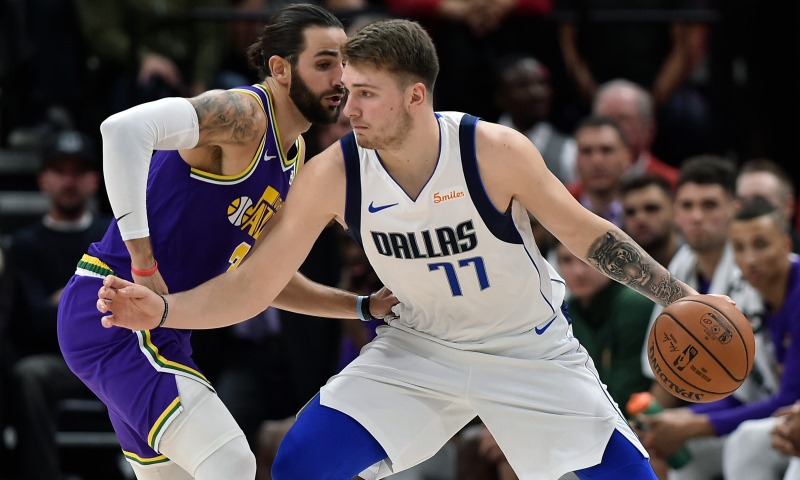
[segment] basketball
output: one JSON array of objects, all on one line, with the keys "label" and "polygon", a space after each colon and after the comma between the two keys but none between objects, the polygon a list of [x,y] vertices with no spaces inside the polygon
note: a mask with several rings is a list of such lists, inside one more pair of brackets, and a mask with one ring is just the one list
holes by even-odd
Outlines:
[{"label": "basketball", "polygon": [[753,366],[755,343],[752,329],[746,317],[735,307],[721,298],[708,295],[695,295],[682,298],[666,307],[655,321],[649,335],[647,347],[647,357],[655,378],[673,395],[688,402],[705,403],[721,399],[731,394],[743,383]]}]

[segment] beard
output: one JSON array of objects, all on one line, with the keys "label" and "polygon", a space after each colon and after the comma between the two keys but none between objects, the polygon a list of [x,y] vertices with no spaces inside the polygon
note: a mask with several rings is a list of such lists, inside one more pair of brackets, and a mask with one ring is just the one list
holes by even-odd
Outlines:
[{"label": "beard", "polygon": [[[345,103],[344,89],[341,87],[337,89],[332,89],[320,95],[316,95],[308,86],[304,81],[294,65],[292,68],[292,79],[289,91],[290,98],[306,120],[312,123],[319,124],[331,124],[336,122],[341,112],[342,107]],[[342,95],[342,100],[339,106],[333,107],[327,107],[323,105],[323,99],[332,95]]]},{"label": "beard", "polygon": [[665,246],[669,241],[671,236],[671,232],[667,231],[652,237],[650,240],[634,239],[645,251],[649,252],[653,250],[658,250]]},{"label": "beard", "polygon": [[378,150],[395,150],[400,148],[408,137],[408,132],[411,132],[413,121],[411,115],[404,111],[392,130],[382,135],[378,135],[371,138],[358,138],[358,143],[362,148]]},{"label": "beard", "polygon": [[59,195],[57,194],[52,196],[52,200],[53,208],[61,217],[69,219],[77,219],[81,217],[86,210],[88,210],[88,204],[86,199],[77,195],[65,194]]}]

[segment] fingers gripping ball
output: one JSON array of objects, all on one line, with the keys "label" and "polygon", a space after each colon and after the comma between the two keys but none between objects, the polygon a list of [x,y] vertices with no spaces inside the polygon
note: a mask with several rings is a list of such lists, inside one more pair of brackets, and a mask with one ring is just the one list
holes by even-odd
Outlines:
[{"label": "fingers gripping ball", "polygon": [[647,353],[650,366],[656,378],[669,392],[677,397],[690,402],[703,403],[721,399],[731,394],[743,383],[753,366],[755,343],[752,329],[747,319],[737,308],[721,298],[707,295],[697,295],[682,298],[666,307],[655,321],[648,338]]}]

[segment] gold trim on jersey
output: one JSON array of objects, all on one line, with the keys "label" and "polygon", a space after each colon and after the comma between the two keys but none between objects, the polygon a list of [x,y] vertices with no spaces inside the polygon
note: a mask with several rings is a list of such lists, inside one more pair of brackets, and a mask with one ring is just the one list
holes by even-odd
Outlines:
[{"label": "gold trim on jersey", "polygon": [[158,418],[148,434],[147,440],[148,444],[156,451],[158,451],[160,440],[167,426],[180,414],[183,409],[181,404],[180,397],[176,397]]},{"label": "gold trim on jersey", "polygon": [[153,367],[158,371],[171,373],[176,375],[180,375],[197,380],[212,390],[214,390],[207,378],[200,372],[193,368],[168,359],[161,355],[157,346],[153,343],[150,330],[139,330],[133,332],[138,338],[140,349]]},{"label": "gold trim on jersey", "polygon": [[269,103],[270,127],[272,130],[277,144],[283,171],[287,171],[293,168],[295,168],[300,157],[301,145],[299,138],[295,141],[295,143],[297,154],[290,159],[287,158],[282,146],[283,145],[280,133],[279,126],[275,117],[272,95],[269,89],[260,84],[255,85],[255,87],[260,89],[265,92]]},{"label": "gold trim on jersey", "polygon": [[[262,156],[265,146],[266,140],[268,136],[266,130],[254,156],[244,171],[236,175],[219,175],[211,173],[195,168],[191,168],[190,173],[191,177],[199,180],[217,184],[236,184],[246,179],[251,175]],[[231,89],[231,91],[248,94],[257,100],[262,109],[266,115],[267,111],[259,95],[252,91],[241,89]],[[270,103],[270,112],[272,107]]]},{"label": "gold trim on jersey", "polygon": [[[269,117],[268,128],[272,130],[277,145],[277,149],[283,172],[288,171],[296,168],[301,157],[302,143],[298,137],[295,143],[297,154],[289,160],[283,150],[279,129],[275,116],[272,95],[269,89],[259,83],[253,86],[265,92],[269,105],[265,106],[259,95],[252,91],[236,88],[229,90],[235,92],[248,94],[257,100],[262,109]],[[190,176],[195,179],[210,183],[228,185],[238,183],[246,179],[251,175],[265,151],[269,131],[265,131],[256,153],[250,162],[246,170],[239,174],[230,176],[215,174],[194,168],[190,169]]]},{"label": "gold trim on jersey", "polygon": [[87,254],[83,254],[81,259],[77,262],[77,269],[76,273],[81,274],[86,272],[86,276],[95,276],[104,277],[110,275],[115,275],[114,271],[105,263],[93,256]]},{"label": "gold trim on jersey", "polygon": [[168,462],[171,460],[164,455],[159,455],[155,457],[145,458],[138,455],[132,452],[127,451],[123,450],[123,455],[130,461],[143,466],[148,466]]}]

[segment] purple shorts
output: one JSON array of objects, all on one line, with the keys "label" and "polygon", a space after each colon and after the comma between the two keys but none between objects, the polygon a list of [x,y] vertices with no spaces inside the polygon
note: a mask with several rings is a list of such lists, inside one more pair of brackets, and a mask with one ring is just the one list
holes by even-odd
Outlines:
[{"label": "purple shorts", "polygon": [[144,465],[166,462],[167,458],[158,452],[158,444],[165,428],[183,410],[174,375],[182,375],[196,380],[212,388],[191,358],[190,330],[158,329],[147,331],[133,331],[115,327],[108,330],[101,325],[101,313],[96,309],[97,293],[102,285],[102,277],[74,275],[64,289],[58,309],[58,337],[61,350],[68,366],[98,397],[108,407],[109,415],[124,453],[129,460]]}]

